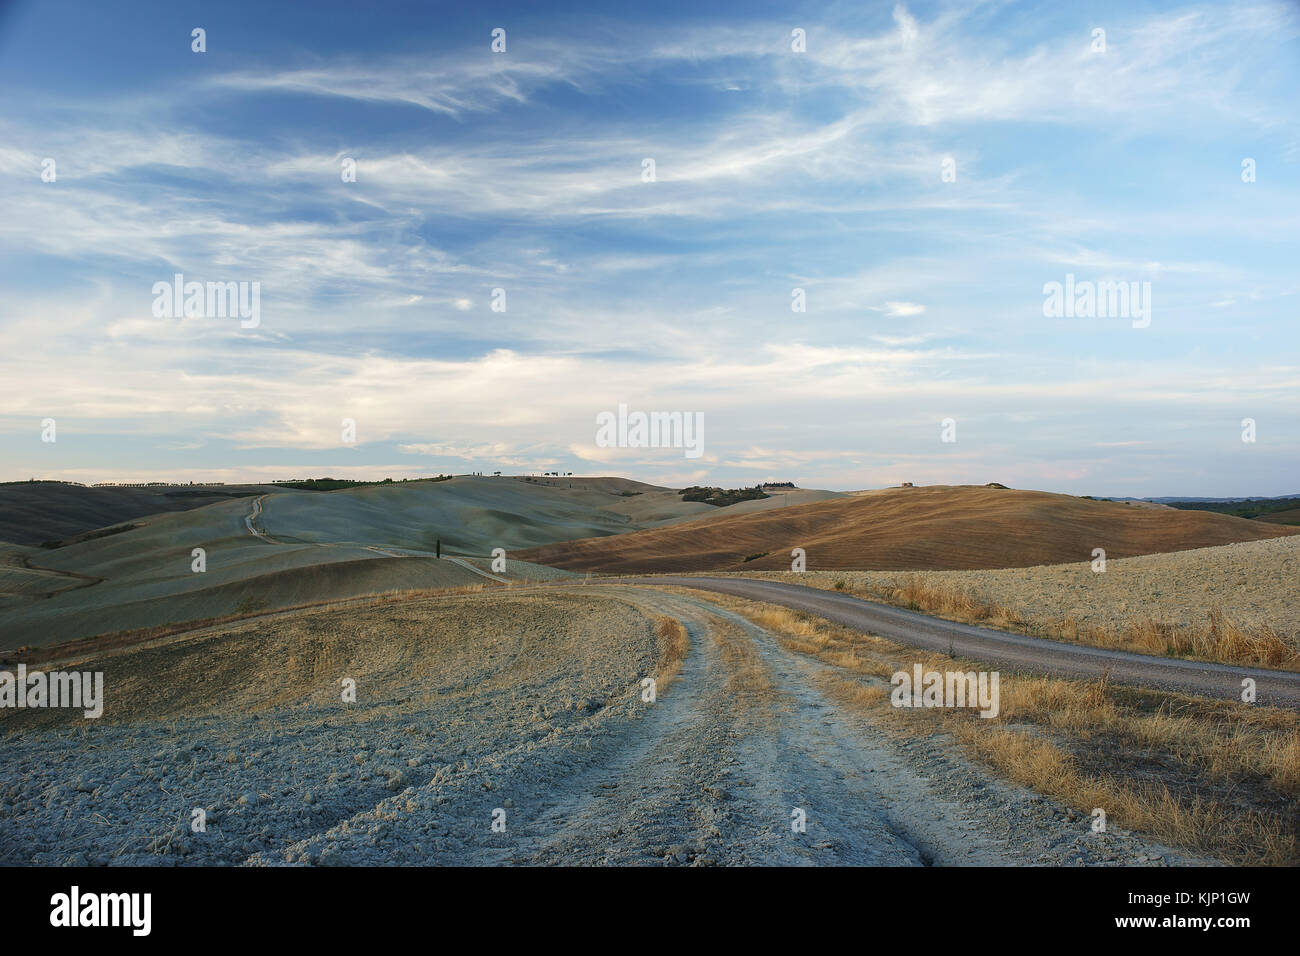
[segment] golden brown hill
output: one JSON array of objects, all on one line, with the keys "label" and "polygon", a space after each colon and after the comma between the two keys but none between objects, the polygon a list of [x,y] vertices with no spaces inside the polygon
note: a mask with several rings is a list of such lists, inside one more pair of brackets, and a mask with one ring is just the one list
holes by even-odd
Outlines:
[{"label": "golden brown hill", "polygon": [[792,548],[805,548],[808,569],[953,570],[1020,567],[1091,560],[1093,548],[1105,548],[1107,559],[1198,548],[1296,534],[1296,529],[1205,512],[1148,508],[1050,493],[971,486],[931,486],[882,490],[857,496],[730,516],[724,512],[694,521],[614,536],[574,540],[512,553],[512,557],[572,570],[614,574],[697,571],[790,569]]}]

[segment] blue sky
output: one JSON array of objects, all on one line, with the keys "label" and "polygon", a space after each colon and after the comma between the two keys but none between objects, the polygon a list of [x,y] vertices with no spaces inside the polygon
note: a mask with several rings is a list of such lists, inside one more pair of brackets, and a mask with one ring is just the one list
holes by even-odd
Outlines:
[{"label": "blue sky", "polygon": [[[0,479],[255,480],[325,474],[362,478],[496,470],[621,474],[661,483],[741,485],[771,479],[846,490],[899,483],[1002,483],[1085,495],[1271,495],[1300,492],[1300,350],[1300,11],[1295,4],[666,4],[596,7],[585,4],[243,4],[14,2],[0,14]],[[704,456],[689,460],[680,449],[597,448],[595,416],[618,407],[704,414]],[[180,272],[189,280],[260,283],[260,325],[219,317],[155,318],[152,287]],[[1151,320],[1044,317],[1044,284],[1077,280],[1151,283]],[[192,28],[206,30],[206,53],[191,51]],[[792,289],[804,289],[807,311],[791,312]],[[940,441],[943,419],[956,421],[956,442]],[[356,421],[356,442],[342,441],[341,420]],[[1255,420],[1256,442],[1242,442],[1242,419]],[[496,27],[506,30],[506,52],[489,48]],[[506,311],[490,309],[494,288],[506,290]],[[57,441],[41,441],[46,418],[57,422]],[[794,28],[806,32],[805,52],[790,49]],[[356,160],[356,182],[339,176],[346,158]],[[44,159],[56,161],[56,181],[42,182]]]}]

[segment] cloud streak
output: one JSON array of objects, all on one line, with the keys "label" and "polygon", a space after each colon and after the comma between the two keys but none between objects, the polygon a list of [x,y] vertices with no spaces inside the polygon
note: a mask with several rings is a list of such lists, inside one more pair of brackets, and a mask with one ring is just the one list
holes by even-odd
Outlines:
[{"label": "cloud streak", "polygon": [[[741,15],[668,24],[592,15],[545,27],[515,19],[507,55],[446,40],[414,52],[398,16],[362,38],[330,36],[281,55],[161,65],[147,95],[127,84],[47,98],[38,84],[16,89],[0,117],[4,307],[0,313],[0,438],[9,478],[109,467],[105,443],[131,442],[152,474],[189,455],[220,474],[264,475],[271,461],[344,469],[453,468],[468,462],[643,469],[646,476],[699,475],[675,462],[592,445],[594,412],[617,405],[702,410],[711,420],[705,465],[720,483],[790,468],[799,480],[852,488],[908,474],[952,477],[984,468],[1091,492],[1114,475],[1132,483],[1114,492],[1159,494],[1192,473],[1201,492],[1291,493],[1300,427],[1287,409],[1300,379],[1295,323],[1298,126],[1293,105],[1300,18],[1282,3],[1102,9],[1108,48],[1095,54],[1080,21],[1045,4],[1011,23],[1000,7],[832,12],[806,23],[807,53],[790,51],[790,23]],[[1151,327],[1044,320],[1041,288],[1071,272],[1086,280],[1151,281],[1156,305]],[[149,312],[152,284],[179,272],[197,280],[259,281],[264,321],[256,331],[211,319],[155,320]],[[1262,422],[1254,458],[1224,456],[1245,416]],[[57,450],[33,445],[33,422],[50,415],[68,422]],[[959,420],[959,449],[940,447],[933,433],[944,416]],[[339,421],[357,420],[358,445],[339,448]],[[1238,173],[1243,156],[1259,161],[1260,179],[1247,186]],[[57,160],[57,182],[41,181],[43,159]],[[346,159],[356,160],[356,183],[340,177]]]}]

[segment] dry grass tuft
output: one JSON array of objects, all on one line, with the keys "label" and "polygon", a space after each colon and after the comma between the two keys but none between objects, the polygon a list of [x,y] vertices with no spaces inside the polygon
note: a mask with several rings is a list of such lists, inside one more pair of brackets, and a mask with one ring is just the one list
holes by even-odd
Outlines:
[{"label": "dry grass tuft", "polygon": [[678,675],[689,651],[690,639],[686,628],[681,622],[671,617],[659,616],[654,618],[656,639],[658,647],[658,675],[656,679],[656,693],[665,692]]},{"label": "dry grass tuft", "polygon": [[726,690],[742,712],[751,717],[758,715],[765,723],[773,719],[772,711],[778,700],[779,695],[768,666],[751,641],[739,628],[728,622],[720,622],[712,631],[728,674]]}]

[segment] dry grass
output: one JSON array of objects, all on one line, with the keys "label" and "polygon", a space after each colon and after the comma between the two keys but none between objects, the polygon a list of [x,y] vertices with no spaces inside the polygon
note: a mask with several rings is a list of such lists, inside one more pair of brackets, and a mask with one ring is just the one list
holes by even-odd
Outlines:
[{"label": "dry grass", "polygon": [[106,633],[36,648],[23,647],[0,653],[0,665],[26,663],[30,665],[125,649],[176,635],[249,620],[311,610],[349,606],[371,608],[429,597],[450,596],[481,592],[489,586],[486,582],[444,588],[392,590],[343,598],[309,602],[269,609],[251,610],[215,617],[196,619],[179,623]]},{"label": "dry grass", "polygon": [[[787,648],[819,659],[833,666],[886,680],[897,668],[884,662],[877,654],[901,651],[899,646],[889,641],[830,625],[816,617],[774,605],[760,604],[736,599],[738,607],[747,618],[765,629],[778,635]],[[852,634],[853,640],[845,640],[836,630]],[[716,603],[721,603],[715,594],[709,597]]]},{"label": "dry grass", "polygon": [[716,629],[717,639],[723,661],[729,673],[726,690],[731,697],[749,707],[758,707],[765,714],[770,713],[770,708],[766,706],[775,700],[777,691],[766,663],[753,647],[752,643],[738,632],[730,631],[724,626]]},{"label": "dry grass", "polygon": [[656,693],[662,693],[669,688],[679,673],[690,648],[690,639],[686,628],[681,622],[671,617],[657,616],[654,620],[658,654],[658,675],[656,679]]},{"label": "dry grass", "polygon": [[770,668],[748,635],[738,624],[722,619],[715,619],[710,629],[710,634],[718,649],[726,674],[725,695],[729,703],[730,715],[755,732],[772,732],[776,729],[778,713],[789,707],[791,702],[776,686]]},{"label": "dry grass", "polygon": [[1217,794],[1188,792],[1188,786],[1173,786],[1166,780],[1119,779],[1116,775],[1091,770],[1070,749],[1016,729],[999,726],[980,728],[968,720],[953,727],[955,737],[975,756],[1006,774],[1010,778],[1089,814],[1091,808],[1104,808],[1108,819],[1126,827],[1152,834],[1167,843],[1211,853],[1235,864],[1295,865],[1299,850],[1295,825],[1284,812],[1270,812],[1243,808]]},{"label": "dry grass", "polygon": [[[1294,670],[1300,669],[1300,651],[1269,626],[1243,627],[1228,619],[1218,607],[1211,608],[1203,625],[1181,626],[1146,618],[1133,619],[1122,628],[1085,624],[1069,617],[1046,623],[1032,621],[1005,607],[983,602],[966,589],[931,582],[918,575],[907,575],[899,585],[871,590],[861,596],[963,622],[1100,647],[1133,651],[1147,654]],[[839,581],[835,589],[854,591]]]},{"label": "dry grass", "polygon": [[[888,676],[920,660],[926,670],[970,669],[946,655],[924,654],[793,610],[728,598],[725,603],[776,635],[785,647],[821,660],[841,672],[826,684],[836,701],[900,733],[947,733],[969,753],[1007,777],[1085,813],[1102,807],[1113,824],[1147,833],[1163,841],[1235,863],[1289,865],[1300,863],[1300,714],[1285,710],[1143,690],[1111,683],[1108,673],[1091,682],[1003,674],[998,717],[986,720],[963,710],[893,708],[888,701]],[[947,606],[963,607],[958,595]]]}]

